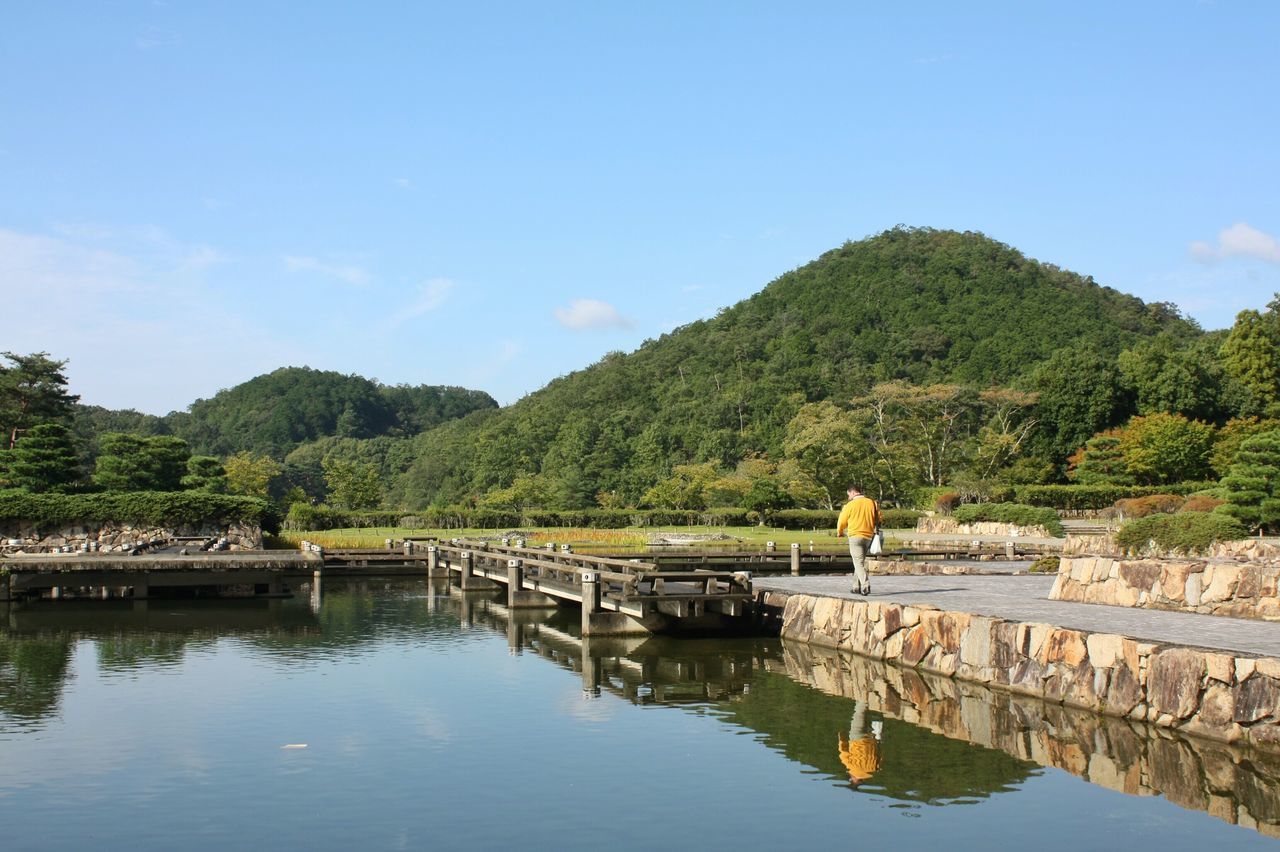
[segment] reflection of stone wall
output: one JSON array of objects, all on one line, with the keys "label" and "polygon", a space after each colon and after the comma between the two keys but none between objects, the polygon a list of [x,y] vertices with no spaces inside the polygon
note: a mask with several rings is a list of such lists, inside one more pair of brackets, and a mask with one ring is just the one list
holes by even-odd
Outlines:
[{"label": "reflection of stone wall", "polygon": [[1254,828],[1269,836],[1280,837],[1280,765],[1257,761],[1246,750],[1231,745],[1181,737],[1175,733],[989,689],[977,685],[888,665],[859,656],[788,642],[783,644],[786,670],[790,677],[828,694],[866,701],[873,711],[929,729],[935,733],[1003,751],[1020,759],[1064,770],[1101,786],[1133,795],[1161,795],[1184,808],[1205,811],[1228,822]]},{"label": "reflection of stone wall", "polygon": [[1221,559],[1123,559],[1083,556],[1063,559],[1049,599],[1133,607],[1186,611],[1218,615],[1280,620],[1280,598],[1277,594],[1277,581],[1280,577],[1280,562],[1243,562]]},{"label": "reflection of stone wall", "polygon": [[1280,659],[1245,657],[1139,641],[1113,634],[1090,633],[1042,624],[1017,622],[930,607],[769,592],[761,595],[762,608],[782,607],[781,635],[790,639],[843,650],[1097,712],[1144,721],[1227,742],[1244,741],[1280,753]]},{"label": "reflection of stone wall", "polygon": [[262,548],[262,530],[256,525],[237,523],[226,525],[209,524],[163,527],[118,523],[73,526],[51,531],[28,528],[0,534],[8,552],[39,553],[57,552],[61,548],[70,548],[70,552],[81,551],[88,545],[95,545],[100,553],[126,552],[144,544],[162,544],[175,537],[227,538],[229,550],[256,550]]},{"label": "reflection of stone wall", "polygon": [[957,535],[977,535],[1023,537],[1054,537],[1042,525],[1020,526],[1014,524],[989,521],[961,523],[950,517],[924,517],[917,519],[916,532]]}]

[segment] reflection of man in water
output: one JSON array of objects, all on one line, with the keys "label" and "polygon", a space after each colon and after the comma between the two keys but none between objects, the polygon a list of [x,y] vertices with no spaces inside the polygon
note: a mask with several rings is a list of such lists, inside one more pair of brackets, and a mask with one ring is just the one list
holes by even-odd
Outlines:
[{"label": "reflection of man in water", "polygon": [[880,750],[880,743],[883,723],[879,721],[870,722],[870,734],[867,729],[865,701],[855,701],[855,708],[848,735],[841,732],[838,736],[840,759],[848,772],[852,784],[856,787],[872,776],[882,765]]}]

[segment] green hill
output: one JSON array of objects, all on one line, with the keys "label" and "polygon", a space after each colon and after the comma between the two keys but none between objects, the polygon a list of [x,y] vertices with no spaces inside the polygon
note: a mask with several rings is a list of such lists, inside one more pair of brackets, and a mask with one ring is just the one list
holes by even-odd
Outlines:
[{"label": "green hill", "polygon": [[549,504],[563,507],[590,506],[599,491],[632,503],[677,463],[709,461],[726,467],[760,453],[779,458],[783,430],[802,404],[829,399],[843,403],[867,391],[874,383],[899,379],[918,384],[947,381],[983,386],[1016,384],[1054,352],[1068,348],[1086,350],[1112,361],[1123,349],[1155,336],[1186,341],[1201,333],[1166,303],[1148,304],[1076,274],[1034,260],[981,234],[901,227],[836,249],[772,282],[760,292],[710,319],[681,327],[630,354],[612,353],[593,366],[566,376],[501,411],[479,411],[425,433],[414,440],[414,462],[393,486],[392,501],[410,506],[472,498],[512,483],[519,474],[542,474]]},{"label": "green hill", "polygon": [[187,440],[195,453],[224,456],[245,450],[281,459],[302,443],[329,437],[361,439],[413,436],[476,410],[496,408],[497,403],[484,392],[455,387],[398,385],[386,386],[359,376],[287,366],[193,403],[186,412],[174,412],[162,418],[126,411],[112,411],[91,406],[79,406],[75,417],[77,433],[90,444],[104,431],[131,431],[147,434],[174,434]]}]

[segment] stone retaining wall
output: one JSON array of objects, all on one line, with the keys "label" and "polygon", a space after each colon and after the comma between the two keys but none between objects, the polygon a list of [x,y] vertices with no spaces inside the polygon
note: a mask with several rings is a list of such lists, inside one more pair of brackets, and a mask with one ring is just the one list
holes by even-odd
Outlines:
[{"label": "stone retaining wall", "polygon": [[1280,769],[1274,762],[1251,760],[1245,748],[1172,733],[1027,697],[997,692],[981,686],[805,644],[783,642],[784,664],[789,677],[824,693],[865,702],[870,710],[932,731],[943,736],[1003,751],[1018,759],[1063,770],[1103,787],[1132,795],[1160,795],[1182,807],[1206,812],[1230,823],[1257,830],[1267,836],[1280,837]]},{"label": "stone retaining wall", "polygon": [[760,594],[761,607],[781,609],[781,635],[787,639],[848,651],[948,677],[975,682],[1099,713],[1133,719],[1224,742],[1247,742],[1259,748],[1280,753],[1280,659],[1245,657],[1135,640],[1120,635],[1096,633],[936,609],[930,606],[810,596],[771,591]]},{"label": "stone retaining wall", "polygon": [[1008,523],[984,521],[980,522],[961,523],[950,517],[925,517],[917,519],[916,531],[922,533],[954,535],[973,535],[1023,537],[1036,537],[1053,538],[1053,535],[1040,525],[1022,526]]},{"label": "stone retaining wall", "polygon": [[[1280,544],[1251,538],[1242,540],[1216,543],[1206,554],[1206,558],[1231,559],[1245,561],[1268,560],[1280,560]],[[1127,555],[1117,542],[1114,533],[1107,534],[1079,535],[1068,534],[1063,549],[1064,555],[1101,555],[1120,556]],[[1165,553],[1148,547],[1140,556],[1156,558],[1187,558],[1185,554]]]},{"label": "stone retaining wall", "polygon": [[164,527],[125,524],[79,525],[50,531],[29,527],[0,532],[0,542],[7,553],[50,553],[66,547],[75,552],[95,547],[99,553],[128,552],[143,544],[166,542],[176,537],[226,538],[229,550],[260,550],[263,544],[262,533],[260,526],[235,523],[226,526],[211,524]]},{"label": "stone retaining wall", "polygon": [[884,559],[868,557],[868,573],[872,575],[959,575],[993,573],[970,565],[960,565],[938,560],[918,560]]},{"label": "stone retaining wall", "polygon": [[1058,576],[1048,598],[1056,600],[1203,613],[1215,615],[1280,620],[1280,597],[1277,593],[1277,582],[1280,577],[1280,562],[1242,562],[1225,559],[1122,559],[1104,556],[1064,557],[1060,563]]}]

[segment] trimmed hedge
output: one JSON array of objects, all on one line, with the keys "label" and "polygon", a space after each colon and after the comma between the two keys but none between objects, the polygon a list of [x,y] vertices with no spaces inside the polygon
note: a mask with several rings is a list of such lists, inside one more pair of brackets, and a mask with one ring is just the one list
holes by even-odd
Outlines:
[{"label": "trimmed hedge", "polygon": [[111,523],[152,524],[158,526],[211,523],[224,524],[236,522],[256,524],[269,532],[279,531],[279,517],[271,503],[256,498],[215,494],[197,491],[161,492],[111,492],[83,494],[32,493],[19,490],[0,491],[0,525],[22,524],[51,527]]},{"label": "trimmed hedge", "polygon": [[1205,552],[1215,543],[1248,538],[1248,529],[1239,521],[1222,513],[1184,512],[1177,514],[1158,514],[1133,520],[1123,525],[1116,536],[1116,542],[1128,552],[1142,552],[1153,544],[1161,551],[1191,555]]},{"label": "trimmed hedge", "polygon": [[[838,522],[840,510],[812,510],[792,509],[774,512],[768,518],[774,526],[788,530],[829,529],[834,530]],[[908,509],[882,509],[883,525],[885,529],[913,528],[917,519],[924,514],[920,511]]]},{"label": "trimmed hedge", "polygon": [[546,527],[607,529],[630,527],[689,526],[749,526],[759,523],[759,513],[737,508],[721,508],[705,510],[674,510],[602,509],[562,510],[531,509],[523,511],[457,507],[431,508],[411,513],[400,511],[350,511],[322,505],[316,506],[296,502],[289,510],[285,523],[287,529],[299,531],[315,531],[344,528],[396,527],[434,529],[510,529],[522,527]]},{"label": "trimmed hedge", "polygon": [[1012,488],[1013,501],[1022,504],[1066,510],[1099,510],[1110,507],[1119,500],[1163,494],[1186,495],[1214,487],[1215,483],[1197,482],[1186,482],[1156,486],[1091,485],[1023,485]]},{"label": "trimmed hedge", "polygon": [[1061,537],[1065,535],[1060,519],[1054,509],[1015,503],[986,503],[984,504],[966,504],[957,507],[953,514],[955,520],[962,523],[983,522],[993,522],[1014,524],[1020,526],[1043,526],[1052,536]]}]

